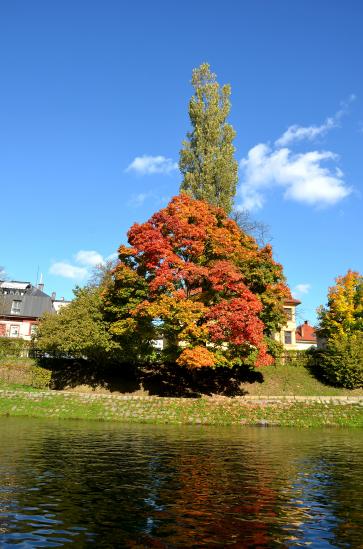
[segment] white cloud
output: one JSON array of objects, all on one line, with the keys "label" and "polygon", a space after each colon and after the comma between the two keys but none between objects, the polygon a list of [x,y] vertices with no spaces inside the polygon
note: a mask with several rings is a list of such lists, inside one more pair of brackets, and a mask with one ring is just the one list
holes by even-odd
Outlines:
[{"label": "white cloud", "polygon": [[72,265],[66,262],[56,262],[51,265],[49,273],[67,278],[76,279],[82,279],[86,277],[88,273],[87,269],[80,267]]},{"label": "white cloud", "polygon": [[240,191],[243,202],[240,207],[251,210],[261,208],[264,202],[264,191],[274,187],[281,187],[285,189],[284,198],[311,205],[322,206],[333,205],[348,195],[351,191],[345,184],[342,171],[335,167],[325,166],[323,162],[336,160],[337,156],[329,151],[315,151],[299,154],[292,153],[288,148],[273,150],[266,144],[258,144],[250,150],[246,159],[242,159],[240,164],[243,175]]},{"label": "white cloud", "polygon": [[169,174],[178,168],[178,164],[171,159],[160,155],[158,156],[153,156],[143,155],[143,156],[135,158],[130,164],[125,171],[127,172],[132,171],[137,173],[141,175],[160,174]]},{"label": "white cloud", "polygon": [[82,265],[89,266],[96,266],[104,263],[104,259],[103,259],[102,255],[97,252],[92,250],[93,251],[80,250],[75,256],[75,258],[76,262]]},{"label": "white cloud", "polygon": [[66,261],[58,262],[54,262],[51,266],[49,272],[52,274],[73,279],[83,279],[90,276],[90,269],[105,262],[102,256],[99,252],[92,250],[81,250],[74,255],[76,263],[83,266],[74,265]]},{"label": "white cloud", "polygon": [[150,192],[141,193],[132,195],[127,204],[134,207],[139,207],[143,205],[147,201],[154,204],[157,207],[164,206],[170,201],[171,197],[169,196],[161,195],[157,192],[149,191]]},{"label": "white cloud", "polygon": [[307,283],[299,283],[301,284],[297,284],[294,289],[294,292],[301,294],[305,294],[309,293],[310,289],[311,289],[311,285]]},{"label": "white cloud", "polygon": [[330,130],[339,126],[340,119],[348,112],[349,105],[357,98],[352,93],[347,100],[341,103],[341,107],[333,116],[329,117],[319,126],[314,125],[305,127],[297,125],[291,125],[280,138],[275,141],[275,147],[283,147],[292,143],[293,142],[306,140],[311,141],[326,134]]},{"label": "white cloud", "polygon": [[296,125],[289,126],[289,127],[279,139],[274,142],[277,147],[285,146],[289,144],[294,141],[298,141],[307,140],[312,141],[317,137],[326,134],[329,130],[337,126],[335,119],[333,117],[329,117],[321,126],[314,126],[304,127]]},{"label": "white cloud", "polygon": [[149,192],[145,193],[141,193],[132,196],[128,203],[133,206],[139,207],[143,205],[147,199],[153,197],[153,193]]}]

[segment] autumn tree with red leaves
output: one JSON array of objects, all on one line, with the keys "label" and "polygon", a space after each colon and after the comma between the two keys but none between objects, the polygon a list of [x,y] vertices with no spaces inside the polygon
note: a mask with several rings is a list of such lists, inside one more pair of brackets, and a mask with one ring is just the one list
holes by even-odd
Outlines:
[{"label": "autumn tree with red leaves", "polygon": [[127,360],[140,361],[153,359],[152,340],[163,334],[166,344],[162,359],[192,368],[240,365],[246,363],[258,366],[270,364],[274,360],[268,352],[267,340],[285,321],[282,305],[284,297],[289,296],[281,266],[274,261],[270,246],[260,249],[253,238],[242,232],[235,222],[228,217],[224,210],[182,194],[173,198],[167,207],[154,214],[146,223],[133,225],[128,233],[129,246],[119,246],[119,261],[103,294],[104,306],[111,332],[121,344]]}]

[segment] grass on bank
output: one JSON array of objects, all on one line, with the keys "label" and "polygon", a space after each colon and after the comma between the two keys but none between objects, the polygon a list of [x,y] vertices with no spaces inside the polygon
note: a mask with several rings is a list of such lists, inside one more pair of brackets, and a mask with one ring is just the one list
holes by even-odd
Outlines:
[{"label": "grass on bank", "polygon": [[306,367],[301,364],[291,363],[293,364],[283,364],[270,366],[260,370],[263,376],[263,380],[261,383],[257,382],[251,383],[241,383],[241,387],[248,395],[265,396],[280,396],[284,395],[307,396],[363,396],[363,388],[353,390],[330,386],[317,379]]},{"label": "grass on bank", "polygon": [[[275,365],[258,369],[246,376],[242,373],[238,376],[228,370],[224,373],[217,371],[196,372],[196,376],[188,379],[176,366],[173,370],[157,368],[131,379],[129,374],[124,375],[122,367],[107,372],[101,369],[96,373],[89,370],[89,365],[83,364],[83,374],[78,375],[80,366],[76,364],[60,365],[59,370],[51,372],[45,368],[40,368],[35,360],[26,358],[2,358],[0,362],[0,389],[8,389],[32,391],[54,387],[80,392],[124,394],[167,396],[199,396],[208,395],[241,396],[245,395],[260,396],[363,396],[363,388],[352,390],[330,386],[317,379],[302,363],[296,362]],[[55,382],[61,378],[61,384]]]},{"label": "grass on bank", "polygon": [[[136,388],[131,392],[129,380],[119,383],[116,390],[105,395],[105,388],[100,385],[76,385],[72,388],[78,392],[67,394],[56,390],[43,392],[31,386],[35,363],[28,359],[19,359],[0,363],[0,416],[13,416],[110,421],[121,421],[131,423],[215,425],[274,425],[304,427],[338,426],[353,427],[363,427],[363,407],[356,403],[336,404],[332,402],[303,402],[285,401],[273,403],[269,402],[263,403],[249,401],[241,396],[234,398],[204,396],[199,394],[203,398],[178,398],[150,396],[145,389]],[[301,364],[297,365],[286,364],[264,368],[256,375],[253,383],[241,382],[237,379],[231,380],[234,389],[238,388],[236,395],[275,396],[338,396],[363,395],[363,389],[351,391],[327,386],[320,382]],[[101,386],[103,394],[97,393]],[[124,393],[122,399],[117,395]]]},{"label": "grass on bank", "polygon": [[115,398],[105,395],[67,394],[56,392],[23,393],[19,391],[11,393],[2,393],[0,400],[0,416],[12,416],[44,418],[119,421],[130,423],[140,423],[186,425],[242,425],[312,427],[334,426],[347,427],[363,427],[363,408],[357,403],[337,404],[333,402],[304,402],[284,401],[273,403],[260,403],[237,398],[214,398],[206,397],[198,399],[165,398],[155,397],[130,397]]}]

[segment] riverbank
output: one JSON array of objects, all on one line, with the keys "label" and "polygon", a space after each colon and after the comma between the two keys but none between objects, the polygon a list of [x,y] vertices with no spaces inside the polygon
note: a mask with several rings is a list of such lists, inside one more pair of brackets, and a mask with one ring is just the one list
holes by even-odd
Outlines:
[{"label": "riverbank", "polygon": [[90,392],[114,394],[131,394],[135,396],[196,397],[217,395],[231,397],[254,396],[266,397],[278,395],[287,396],[291,395],[302,396],[363,396],[363,388],[349,389],[328,385],[300,361],[284,364],[280,364],[258,369],[238,368],[233,370],[220,368],[214,370],[207,368],[192,372],[179,366],[156,364],[150,367],[123,366],[109,364],[98,368],[84,361],[77,362],[51,359],[38,363],[35,359],[0,359],[0,390],[14,388],[28,390],[35,388],[45,390],[50,387],[58,391]]},{"label": "riverbank", "polygon": [[14,416],[63,419],[76,419],[136,423],[190,425],[242,425],[313,427],[333,426],[346,427],[363,427],[363,397],[359,396],[340,397],[336,396],[305,397],[291,396],[260,397],[256,396],[249,396],[233,398],[223,397],[182,398],[100,394],[46,391],[36,391],[32,392],[7,390],[0,390],[0,416]]}]

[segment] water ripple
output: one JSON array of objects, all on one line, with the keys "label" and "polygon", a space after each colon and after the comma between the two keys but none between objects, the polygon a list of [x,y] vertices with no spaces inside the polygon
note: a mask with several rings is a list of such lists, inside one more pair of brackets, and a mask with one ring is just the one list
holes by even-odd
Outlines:
[{"label": "water ripple", "polygon": [[360,479],[362,475],[363,441],[359,430],[314,430],[238,428],[146,426],[0,418],[0,547],[60,547],[70,545],[104,547],[302,547],[360,547],[363,534]]}]

